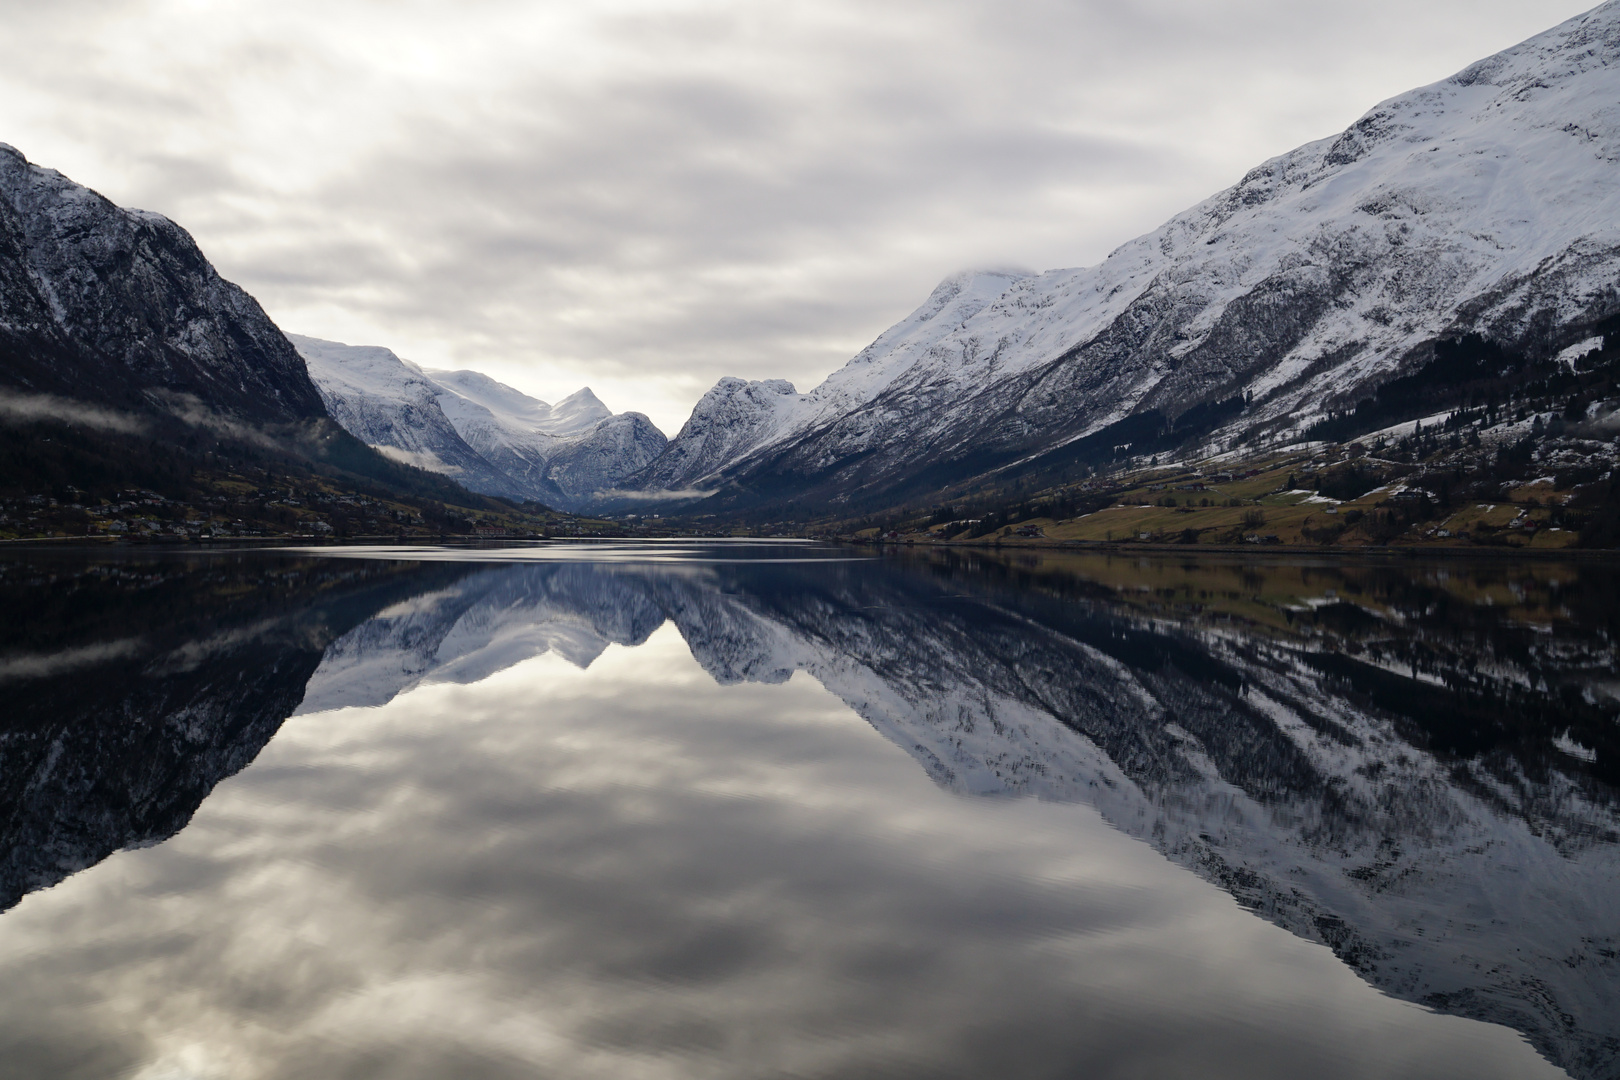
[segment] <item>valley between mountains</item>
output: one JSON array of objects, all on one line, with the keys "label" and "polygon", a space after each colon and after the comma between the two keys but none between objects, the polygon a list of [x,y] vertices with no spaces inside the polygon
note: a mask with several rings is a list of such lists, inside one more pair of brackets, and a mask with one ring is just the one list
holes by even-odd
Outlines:
[{"label": "valley between mountains", "polygon": [[[188,506],[183,519],[229,529],[205,504],[218,498],[270,522],[259,503],[408,495],[438,508],[389,503],[384,530],[419,519],[427,532],[666,529],[956,540],[1201,544],[1611,546],[1620,541],[1620,490],[1614,478],[1620,400],[1620,3],[1613,0],[1448,78],[1380,103],[1347,130],[1259,164],[1237,183],[1083,269],[959,273],[817,387],[803,393],[785,380],[721,379],[671,438],[638,412],[615,413],[586,388],[552,405],[472,371],[430,371],[379,346],[355,346],[281,332],[246,293],[220,277],[182,228],[156,214],[123,209],[7,147],[0,155],[0,371],[5,533],[36,536],[45,521],[94,534],[97,522],[41,514],[31,498],[89,511],[143,491]],[[364,532],[371,525],[293,514],[282,531]],[[306,491],[275,476],[327,477]]]}]

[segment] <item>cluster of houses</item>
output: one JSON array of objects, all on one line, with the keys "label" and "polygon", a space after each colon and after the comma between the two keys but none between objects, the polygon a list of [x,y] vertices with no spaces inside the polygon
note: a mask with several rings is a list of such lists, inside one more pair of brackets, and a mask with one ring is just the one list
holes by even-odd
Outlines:
[{"label": "cluster of houses", "polygon": [[1170,490],[1185,492],[1202,492],[1212,490],[1217,485],[1231,483],[1251,478],[1260,474],[1263,470],[1256,468],[1241,471],[1224,471],[1206,474],[1194,473],[1191,478],[1175,483],[1169,482],[1149,484],[1146,489],[1150,494]]}]

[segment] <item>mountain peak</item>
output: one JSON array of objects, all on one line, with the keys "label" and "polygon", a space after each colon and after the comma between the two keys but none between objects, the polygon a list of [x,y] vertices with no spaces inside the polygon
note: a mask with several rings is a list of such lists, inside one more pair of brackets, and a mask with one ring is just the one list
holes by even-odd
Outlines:
[{"label": "mountain peak", "polygon": [[584,408],[607,408],[587,385],[586,386],[559,401],[557,407]]},{"label": "mountain peak", "polygon": [[559,401],[552,409],[551,417],[546,430],[559,434],[572,433],[583,430],[613,416],[612,412],[587,386]]},{"label": "mountain peak", "polygon": [[966,269],[948,276],[937,285],[928,298],[907,321],[926,322],[949,309],[960,317],[967,317],[998,297],[1017,282],[1036,276],[1033,272],[1011,268]]},{"label": "mountain peak", "polygon": [[527,410],[548,410],[552,407],[545,402],[526,394],[483,373],[468,369],[424,369],[426,373],[441,383],[482,398],[491,397],[502,399],[506,402],[519,404]]},{"label": "mountain peak", "polygon": [[58,394],[146,411],[154,407],[149,392],[188,395],[215,413],[255,422],[303,421],[324,416],[321,399],[293,348],[250,295],[221,278],[185,230],[161,215],[125,209],[59,173],[32,163],[14,146],[0,148],[0,383],[31,393]]}]

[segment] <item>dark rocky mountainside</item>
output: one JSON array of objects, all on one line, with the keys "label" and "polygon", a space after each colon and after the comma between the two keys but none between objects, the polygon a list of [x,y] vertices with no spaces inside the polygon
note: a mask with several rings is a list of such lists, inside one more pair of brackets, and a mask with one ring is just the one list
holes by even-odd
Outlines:
[{"label": "dark rocky mountainside", "polygon": [[463,520],[467,509],[509,511],[455,482],[386,458],[334,422],[299,353],[251,296],[219,275],[184,229],[161,215],[123,208],[58,173],[30,163],[14,148],[0,144],[0,499],[55,499],[78,510],[122,501],[129,492],[149,490],[182,507],[189,519],[207,518],[209,504],[240,497],[247,488],[411,499],[415,518],[445,520],[444,504],[464,508],[447,516]]},{"label": "dark rocky mountainside", "polygon": [[202,407],[230,418],[261,423],[323,419],[326,411],[300,357],[251,296],[219,276],[185,230],[161,215],[122,208],[56,172],[31,164],[13,147],[0,145],[0,386],[137,409]]}]

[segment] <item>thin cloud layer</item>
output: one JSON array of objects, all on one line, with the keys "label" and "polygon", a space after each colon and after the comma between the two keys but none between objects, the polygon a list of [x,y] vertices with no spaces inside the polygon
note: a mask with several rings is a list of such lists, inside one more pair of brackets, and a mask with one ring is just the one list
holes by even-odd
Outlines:
[{"label": "thin cloud layer", "polygon": [[45,421],[52,421],[121,434],[138,434],[146,429],[145,423],[133,415],[47,394],[22,394],[0,390],[0,423],[23,424]]},{"label": "thin cloud layer", "polygon": [[738,0],[420,3],[78,2],[47,5],[0,2],[0,138],[123,203],[164,212],[188,227],[224,273],[256,295],[283,328],[349,342],[385,344],[421,363],[479,369],[552,401],[588,383],[616,409],[639,408],[672,433],[701,391],[726,374],[812,384],[921,301],[939,277],[970,264],[1082,265],[1236,178],[1261,159],[1339,129],[1382,98],[1437,78],[1585,9],[1585,1],[1457,0],[1347,5],[1254,0],[1218,4],[1033,0],[1011,5],[911,0],[758,5]]}]

